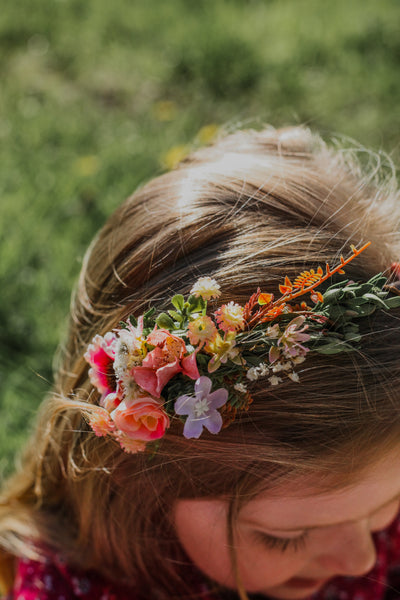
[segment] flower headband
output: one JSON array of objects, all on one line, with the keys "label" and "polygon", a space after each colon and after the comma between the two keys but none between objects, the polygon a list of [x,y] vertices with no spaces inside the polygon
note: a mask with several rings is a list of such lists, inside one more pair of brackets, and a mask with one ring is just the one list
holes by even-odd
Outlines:
[{"label": "flower headband", "polygon": [[[400,296],[387,298],[386,278],[379,273],[363,284],[346,280],[330,285],[323,296],[316,288],[337,273],[344,274],[343,268],[369,246],[368,242],[358,250],[351,245],[352,253],[346,260],[341,256],[338,267],[303,271],[293,282],[287,276],[279,288],[281,296],[275,300],[273,294],[263,293],[259,288],[242,307],[233,301],[223,305],[207,316],[207,302],[220,296],[220,285],[211,277],[201,277],[192,288],[188,299],[178,293],[171,300],[173,309],[157,314],[154,307],[137,319],[132,316],[113,331],[94,337],[84,356],[90,366],[89,375],[91,382],[101,395],[100,404],[90,417],[89,424],[97,436],[112,435],[126,452],[143,451],[148,443],[161,439],[169,427],[171,418],[179,416],[184,423],[183,434],[186,438],[199,438],[204,428],[215,435],[240,412],[248,410],[252,400],[248,387],[249,383],[263,378],[272,386],[278,385],[286,378],[298,383],[297,366],[305,360],[309,352],[329,354],[355,350],[360,339],[358,319],[374,312],[376,308],[389,309],[400,306]],[[304,301],[296,301],[307,293],[314,305],[310,306]]]}]

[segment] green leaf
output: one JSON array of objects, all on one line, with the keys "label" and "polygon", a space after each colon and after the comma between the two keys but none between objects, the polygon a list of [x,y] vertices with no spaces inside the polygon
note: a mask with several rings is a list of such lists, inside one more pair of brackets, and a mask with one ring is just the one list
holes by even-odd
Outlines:
[{"label": "green leaf", "polygon": [[359,333],[353,332],[349,332],[344,334],[344,338],[346,341],[347,342],[358,342],[361,340],[361,336]]},{"label": "green leaf", "polygon": [[176,327],[175,326],[174,322],[169,315],[165,313],[162,313],[157,317],[156,322],[159,327],[165,329],[172,330]]},{"label": "green leaf", "polygon": [[176,294],[171,300],[171,302],[176,309],[182,311],[183,309],[184,303],[184,299],[183,295],[179,294]]},{"label": "green leaf", "polygon": [[386,305],[384,301],[376,295],[371,293],[368,293],[364,295],[364,298],[371,300],[375,304],[382,306],[384,308],[386,308]]},{"label": "green leaf", "polygon": [[183,319],[182,314],[181,314],[177,312],[172,310],[168,310],[168,314],[175,320],[179,323],[181,323]]},{"label": "green leaf", "polygon": [[354,297],[354,298],[347,300],[346,305],[348,307],[356,309],[363,304],[364,304],[368,303],[368,299],[364,297]]},{"label": "green leaf", "polygon": [[328,311],[329,316],[333,321],[337,321],[343,317],[345,312],[344,308],[339,305],[333,305],[328,308],[329,313]]},{"label": "green leaf", "polygon": [[156,309],[155,307],[151,307],[149,310],[144,313],[143,318],[144,320],[149,319],[153,316],[156,311]]},{"label": "green leaf", "polygon": [[206,309],[206,301],[201,298],[202,297],[197,297],[193,295],[189,295],[187,303],[188,302],[191,312],[193,312],[202,311],[205,307]]},{"label": "green leaf", "polygon": [[333,343],[335,342],[332,343],[323,345],[316,348],[314,349],[318,352],[322,354],[329,355],[337,354],[346,351],[352,350],[354,349],[346,345],[342,342]]},{"label": "green leaf", "polygon": [[375,305],[371,303],[372,304],[364,304],[358,308],[358,312],[360,318],[361,317],[367,316],[371,314],[376,310],[376,306]]},{"label": "green leaf", "polygon": [[390,309],[399,307],[400,305],[400,296],[395,296],[386,299],[385,302],[386,307]]},{"label": "green leaf", "polygon": [[330,304],[330,303],[337,302],[340,297],[342,296],[343,292],[343,290],[339,288],[336,287],[332,289],[328,289],[323,295],[324,299],[323,305]]}]

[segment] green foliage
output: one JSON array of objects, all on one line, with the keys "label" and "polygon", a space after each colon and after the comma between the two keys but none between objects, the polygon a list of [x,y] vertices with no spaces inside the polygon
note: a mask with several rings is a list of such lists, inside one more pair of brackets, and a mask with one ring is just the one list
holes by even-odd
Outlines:
[{"label": "green foliage", "polygon": [[168,314],[164,312],[159,314],[156,320],[157,326],[173,331],[181,331],[186,329],[189,321],[195,319],[200,314],[206,314],[207,302],[200,297],[190,295],[186,302],[183,295],[177,293],[171,300],[172,305],[177,309],[175,310],[168,310]]},{"label": "green foliage", "polygon": [[[398,151],[400,80],[398,76],[399,61],[398,4],[395,0],[360,0],[325,3],[315,0],[252,0],[192,1],[182,0],[154,3],[95,0],[14,0],[3,5],[0,17],[0,226],[1,248],[0,275],[1,291],[0,377],[1,419],[0,452],[5,470],[24,437],[41,398],[50,388],[52,355],[66,327],[70,290],[78,274],[85,248],[111,211],[142,182],[157,174],[178,153],[201,141],[203,126],[270,122],[276,126],[303,122],[323,131],[343,132],[369,146]],[[184,309],[174,304],[176,314]],[[179,324],[176,316],[167,315]]]},{"label": "green foliage", "polygon": [[[387,281],[383,274],[377,274],[368,281],[361,284],[345,280],[330,286],[324,294],[324,301],[316,304],[314,310],[319,312],[327,318],[326,334],[322,338],[319,332],[312,339],[311,348],[322,354],[335,354],[345,351],[353,351],[360,339],[358,319],[369,316],[374,313],[376,309],[387,310],[400,306],[400,296],[387,298],[388,292],[383,289]],[[312,322],[310,330],[312,331]]]}]

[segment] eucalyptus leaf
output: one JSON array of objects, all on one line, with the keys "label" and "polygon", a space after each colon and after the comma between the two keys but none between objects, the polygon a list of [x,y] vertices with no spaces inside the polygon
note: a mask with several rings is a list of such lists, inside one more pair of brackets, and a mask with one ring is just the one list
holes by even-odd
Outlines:
[{"label": "eucalyptus leaf", "polygon": [[328,312],[329,318],[333,320],[333,321],[337,321],[343,317],[344,312],[343,308],[339,305],[333,305],[328,307]]},{"label": "eucalyptus leaf", "polygon": [[348,332],[350,333],[345,333],[344,336],[345,341],[350,342],[359,342],[361,339],[361,335],[358,333],[352,332]]},{"label": "eucalyptus leaf", "polygon": [[342,291],[342,298],[346,300],[347,301],[348,299],[355,298],[356,296],[356,292],[353,288],[352,290],[349,286],[348,290],[347,288]]},{"label": "eucalyptus leaf", "polygon": [[367,299],[364,297],[355,297],[346,301],[346,306],[348,307],[357,309],[360,306],[364,304],[368,303],[368,299]]},{"label": "eucalyptus leaf", "polygon": [[336,343],[326,344],[315,348],[315,352],[316,351],[321,354],[330,355],[336,354],[340,353],[344,351],[348,351],[354,349],[350,346],[346,346],[343,342],[338,342]]},{"label": "eucalyptus leaf", "polygon": [[386,308],[385,302],[375,294],[369,293],[368,293],[364,295],[364,298],[368,299],[381,306],[384,308]]},{"label": "eucalyptus leaf", "polygon": [[392,296],[394,297],[387,298],[385,301],[385,303],[386,307],[390,309],[399,307],[400,305],[400,296]]},{"label": "eucalyptus leaf", "polygon": [[[338,298],[342,295],[343,291],[342,289],[336,287],[332,289],[328,289],[323,295],[324,300],[323,305],[328,304],[335,302],[337,302]],[[322,303],[317,303],[321,304],[322,306]]]},{"label": "eucalyptus leaf", "polygon": [[360,306],[358,310],[359,317],[362,317],[367,316],[371,314],[376,310],[376,306],[373,304],[365,304],[361,306]]}]

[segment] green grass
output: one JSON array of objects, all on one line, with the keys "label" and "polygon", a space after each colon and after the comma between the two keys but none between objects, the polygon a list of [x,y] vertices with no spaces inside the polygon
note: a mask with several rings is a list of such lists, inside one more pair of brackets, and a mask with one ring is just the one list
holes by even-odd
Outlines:
[{"label": "green grass", "polygon": [[71,286],[76,279],[86,245],[107,216],[140,183],[161,171],[194,142],[199,144],[215,126],[257,125],[267,121],[275,125],[306,123],[324,133],[344,133],[375,149],[382,148],[399,159],[398,134],[400,127],[400,59],[399,6],[397,0],[338,0],[329,3],[318,0],[173,0],[142,3],[125,0],[15,0],[4,5],[0,17],[0,188],[1,282],[0,471],[8,472],[13,456],[22,443],[42,396],[50,389],[52,355],[64,330]]}]

